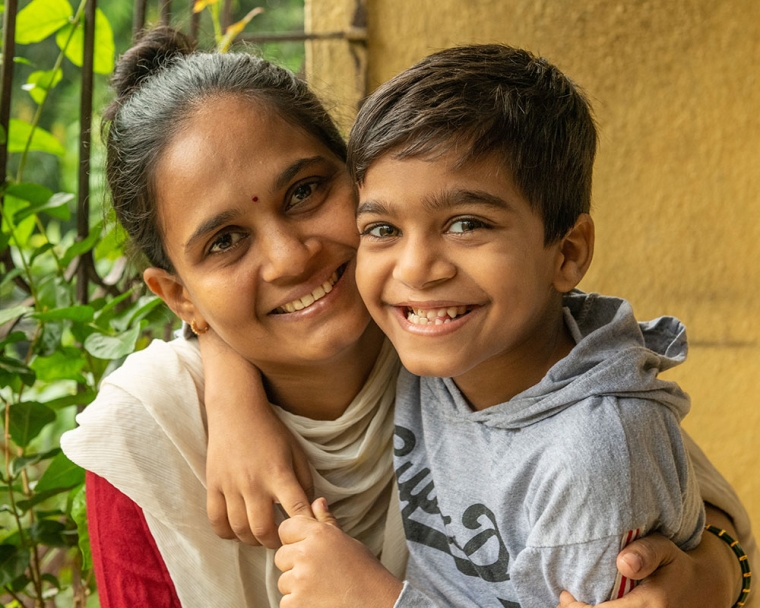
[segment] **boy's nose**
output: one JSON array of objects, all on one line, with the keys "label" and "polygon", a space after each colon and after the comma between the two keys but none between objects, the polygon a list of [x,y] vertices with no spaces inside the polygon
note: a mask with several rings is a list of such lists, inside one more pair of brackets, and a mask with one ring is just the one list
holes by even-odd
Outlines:
[{"label": "boy's nose", "polygon": [[456,266],[444,256],[440,255],[430,243],[418,242],[410,242],[403,250],[394,267],[393,278],[414,289],[422,289],[431,287],[454,277],[456,273]]},{"label": "boy's nose", "polygon": [[321,248],[320,240],[301,235],[294,231],[274,228],[261,235],[259,244],[263,260],[261,272],[262,279],[267,282],[275,282],[281,279],[297,277],[303,274],[308,268],[309,262]]}]

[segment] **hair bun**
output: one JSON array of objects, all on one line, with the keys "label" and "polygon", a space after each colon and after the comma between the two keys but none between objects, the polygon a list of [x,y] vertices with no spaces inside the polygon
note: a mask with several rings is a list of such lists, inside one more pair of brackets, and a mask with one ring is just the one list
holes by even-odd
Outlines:
[{"label": "hair bun", "polygon": [[152,29],[143,31],[133,46],[129,49],[119,58],[112,77],[111,84],[116,94],[115,105],[121,105],[137,90],[145,79],[160,70],[175,57],[188,55],[195,50],[195,44],[189,37],[179,31],[167,26],[159,26]]}]

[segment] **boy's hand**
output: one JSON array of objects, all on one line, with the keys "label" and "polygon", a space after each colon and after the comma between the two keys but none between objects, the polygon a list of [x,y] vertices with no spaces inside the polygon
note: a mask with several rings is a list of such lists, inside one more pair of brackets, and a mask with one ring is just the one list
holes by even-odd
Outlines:
[{"label": "boy's hand", "polygon": [[364,545],[342,532],[333,516],[329,513],[326,501],[321,497],[311,505],[316,519],[300,516],[284,521],[281,525],[279,531],[283,545],[275,554],[275,564],[282,572],[278,586],[283,595],[279,608],[357,608],[392,608],[401,592],[403,586],[374,556]]},{"label": "boy's hand", "polygon": [[[688,553],[682,551],[669,540],[658,534],[653,534],[628,545],[618,556],[617,563],[618,569],[624,576],[642,582],[622,599],[601,603],[598,608],[679,608],[697,606],[716,608],[730,608],[738,596],[738,590],[733,596],[735,584],[741,582],[738,564],[735,569],[730,560],[737,561],[731,552],[720,546],[724,542],[709,533],[705,533],[699,546]],[[563,591],[558,608],[589,608],[588,604],[576,601],[570,593]]]},{"label": "boy's hand", "polygon": [[272,410],[266,396],[258,370],[232,350],[212,332],[200,336],[205,378],[205,400],[208,423],[208,442],[206,468],[207,514],[212,527],[218,536],[274,549],[280,546],[274,510],[277,502],[289,516],[304,514],[311,516],[310,506],[312,482],[308,461],[294,437]]}]

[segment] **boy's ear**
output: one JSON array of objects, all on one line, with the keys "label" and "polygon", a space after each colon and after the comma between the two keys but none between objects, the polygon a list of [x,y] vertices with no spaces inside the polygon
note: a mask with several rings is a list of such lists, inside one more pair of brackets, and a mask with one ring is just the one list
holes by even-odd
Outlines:
[{"label": "boy's ear", "polygon": [[592,261],[594,248],[595,232],[593,220],[589,214],[585,213],[579,216],[575,224],[561,240],[559,246],[554,282],[555,289],[561,293],[567,293],[576,287],[585,275]]},{"label": "boy's ear", "polygon": [[205,321],[199,314],[183,285],[177,276],[162,269],[154,267],[150,267],[144,271],[143,278],[150,290],[164,301],[175,314],[188,324],[194,321],[199,326],[206,325]]}]

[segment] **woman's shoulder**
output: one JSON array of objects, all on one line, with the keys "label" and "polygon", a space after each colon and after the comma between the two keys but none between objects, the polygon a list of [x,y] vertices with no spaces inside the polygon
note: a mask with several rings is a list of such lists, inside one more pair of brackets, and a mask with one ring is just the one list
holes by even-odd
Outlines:
[{"label": "woman's shoulder", "polygon": [[144,350],[129,356],[121,367],[104,380],[97,397],[77,418],[78,427],[64,434],[61,440],[62,450],[73,462],[105,478],[144,508],[167,502],[161,495],[175,485],[194,486],[205,477],[206,433],[205,413],[202,402],[202,380],[199,354],[196,346],[183,340],[168,342],[156,341]]}]

